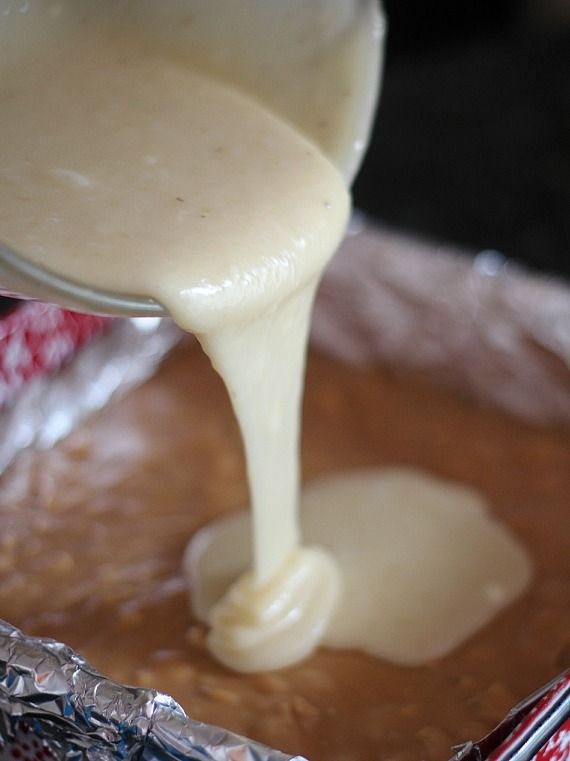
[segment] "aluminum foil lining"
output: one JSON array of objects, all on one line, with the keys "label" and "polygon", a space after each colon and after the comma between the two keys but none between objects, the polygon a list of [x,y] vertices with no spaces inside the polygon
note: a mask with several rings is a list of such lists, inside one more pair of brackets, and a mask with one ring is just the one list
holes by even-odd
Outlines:
[{"label": "aluminum foil lining", "polygon": [[67,366],[56,375],[35,378],[21,391],[14,406],[0,414],[0,474],[20,451],[31,446],[43,449],[48,448],[71,432],[82,419],[106,405],[113,398],[141,383],[154,373],[162,359],[183,334],[171,320],[151,317],[116,320],[112,329],[82,349]]},{"label": "aluminum foil lining", "polygon": [[352,219],[351,232],[328,269],[316,302],[312,336],[314,343],[327,353],[357,364],[380,364],[420,372],[421,376],[481,402],[501,408],[509,414],[542,424],[570,424],[570,288],[562,279],[527,272],[500,253],[491,249],[468,255],[456,247],[423,240],[372,224],[358,213]]},{"label": "aluminum foil lining", "polygon": [[113,761],[137,759],[164,761],[186,759],[190,761],[304,761],[298,756],[293,758],[231,733],[190,719],[173,699],[152,690],[127,687],[106,679],[91,668],[87,662],[70,648],[56,641],[28,637],[8,623],[0,621],[0,759],[25,758],[25,753],[18,745],[21,741],[23,724],[45,743],[52,757],[69,761]]}]

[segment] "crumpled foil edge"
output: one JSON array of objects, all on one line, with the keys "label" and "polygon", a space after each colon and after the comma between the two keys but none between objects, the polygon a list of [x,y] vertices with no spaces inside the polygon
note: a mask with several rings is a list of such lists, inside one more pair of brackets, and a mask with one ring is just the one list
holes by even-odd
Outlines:
[{"label": "crumpled foil edge", "polygon": [[0,414],[0,474],[21,450],[31,446],[41,449],[49,448],[66,436],[88,415],[104,407],[111,399],[124,393],[143,382],[153,374],[162,359],[184,334],[171,320],[152,317],[117,319],[112,328],[81,349],[71,362],[54,376],[35,378],[20,394],[14,406]]},{"label": "crumpled foil edge", "polygon": [[428,241],[381,226],[355,212],[347,238],[327,270],[317,298],[312,330],[313,345],[331,356],[356,365],[380,365],[414,372],[437,386],[447,387],[470,399],[502,410],[510,415],[539,424],[570,425],[570,286],[564,279],[527,271],[495,250],[483,250],[473,256],[453,245]]},{"label": "crumpled foil edge", "polygon": [[300,756],[293,757],[270,749],[220,728],[192,720],[173,699],[154,690],[128,687],[104,678],[71,648],[54,640],[29,637],[6,622],[0,620],[0,759],[9,757],[5,754],[17,741],[18,727],[23,722],[41,738],[55,757],[67,761],[114,761],[143,758],[147,761],[155,760],[186,759],[190,761],[305,761]]}]

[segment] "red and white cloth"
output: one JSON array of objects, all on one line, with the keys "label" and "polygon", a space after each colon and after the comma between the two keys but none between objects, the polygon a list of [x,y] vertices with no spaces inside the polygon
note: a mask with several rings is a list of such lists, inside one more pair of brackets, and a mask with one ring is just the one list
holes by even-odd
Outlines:
[{"label": "red and white cloth", "polygon": [[[539,698],[536,704],[512,732],[504,743],[488,756],[488,761],[509,761],[519,756],[523,759],[525,747],[529,749],[526,755],[536,761],[570,761],[570,670],[557,681],[545,695]],[[539,749],[536,754],[532,748],[539,744]],[[540,746],[542,735],[544,742]]]},{"label": "red and white cloth", "polygon": [[60,369],[78,349],[104,330],[111,322],[110,318],[80,314],[37,302],[22,302],[12,311],[0,319],[0,410],[10,406],[15,400],[19,392],[34,378],[47,375]]},{"label": "red and white cloth", "polygon": [[570,717],[541,750],[536,757],[536,761],[568,761],[570,758]]},{"label": "red and white cloth", "polygon": [[497,728],[480,741],[468,743],[462,747],[452,761],[570,761],[570,669],[514,708]]}]

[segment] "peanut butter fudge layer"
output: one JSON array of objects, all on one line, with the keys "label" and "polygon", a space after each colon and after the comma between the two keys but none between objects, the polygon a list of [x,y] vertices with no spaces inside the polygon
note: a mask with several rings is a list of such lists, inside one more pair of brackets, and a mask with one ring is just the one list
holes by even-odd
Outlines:
[{"label": "peanut butter fudge layer", "polygon": [[489,499],[492,509],[529,551],[535,573],[527,594],[451,655],[422,667],[399,667],[356,652],[324,649],[297,667],[269,674],[237,675],[216,664],[205,648],[205,629],[191,618],[181,568],[183,551],[192,534],[215,518],[247,505],[240,438],[223,388],[196,344],[187,344],[172,355],[152,381],[99,414],[50,452],[25,452],[0,481],[0,614],[29,633],[59,638],[81,651],[101,672],[123,682],[157,688],[173,695],[194,718],[216,723],[315,761],[445,759],[452,744],[481,735],[498,721],[513,703],[570,664],[570,570],[567,499],[570,488],[570,436],[567,431],[532,427],[435,390],[410,377],[397,377],[377,369],[359,370],[315,354],[309,359],[303,447],[305,481],[336,471],[407,464],[473,486]]}]

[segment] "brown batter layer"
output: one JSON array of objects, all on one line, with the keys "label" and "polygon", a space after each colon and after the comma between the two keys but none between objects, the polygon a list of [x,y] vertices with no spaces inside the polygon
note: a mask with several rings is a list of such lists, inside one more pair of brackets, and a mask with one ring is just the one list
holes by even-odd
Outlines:
[{"label": "brown batter layer", "polygon": [[194,718],[221,725],[314,761],[430,761],[450,757],[450,745],[485,734],[515,702],[570,664],[570,572],[568,495],[570,491],[570,433],[536,428],[479,408],[409,378],[398,378],[379,370],[358,370],[317,355],[310,358],[305,409],[303,458],[305,478],[337,469],[407,463],[479,488],[529,549],[537,571],[534,583],[525,597],[452,655],[423,668],[400,668],[357,653],[323,650],[301,666],[274,674],[238,677],[214,663],[204,649],[204,630],[191,620],[180,572],[181,555],[191,534],[215,515],[244,506],[247,496],[238,434],[223,387],[194,343],[176,350],[152,381],[95,417],[55,449],[44,453],[24,453],[0,482],[0,615],[30,633],[56,637],[79,649],[101,672],[122,682],[159,689],[173,695]]}]

